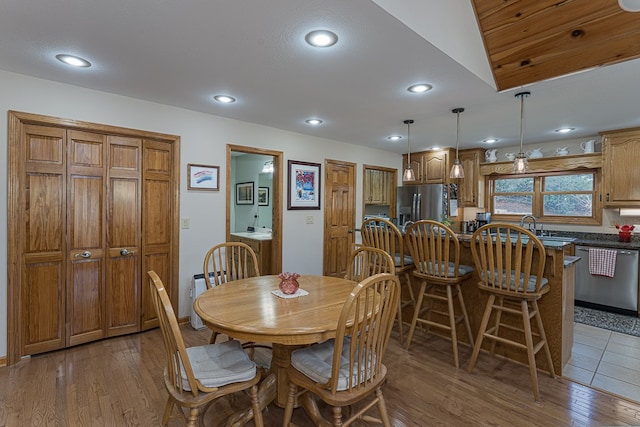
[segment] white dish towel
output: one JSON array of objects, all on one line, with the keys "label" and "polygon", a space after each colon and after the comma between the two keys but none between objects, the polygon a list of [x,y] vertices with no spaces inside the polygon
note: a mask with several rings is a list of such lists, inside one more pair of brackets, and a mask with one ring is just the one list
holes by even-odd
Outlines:
[{"label": "white dish towel", "polygon": [[591,275],[596,275],[610,277],[614,277],[615,273],[615,269],[617,252],[616,250],[603,249],[599,248],[589,248],[589,271]]}]

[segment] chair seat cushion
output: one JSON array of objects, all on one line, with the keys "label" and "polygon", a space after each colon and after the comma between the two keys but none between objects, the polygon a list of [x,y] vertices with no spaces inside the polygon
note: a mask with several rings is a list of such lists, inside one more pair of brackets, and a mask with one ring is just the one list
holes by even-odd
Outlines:
[{"label": "chair seat cushion", "polygon": [[[248,381],[255,377],[256,373],[256,366],[254,362],[250,360],[247,354],[243,349],[239,341],[231,340],[222,343],[191,347],[186,349],[196,379],[205,387],[218,387],[237,382]],[[186,374],[183,367],[181,365],[181,373],[184,390],[190,390]]]},{"label": "chair seat cushion", "polygon": [[[291,355],[291,365],[306,376],[320,384],[327,384],[331,378],[334,346],[335,339],[331,339],[324,342],[305,348],[294,350]],[[345,337],[343,345],[342,355],[340,363],[340,370],[338,384],[335,391],[345,390],[348,388],[349,364],[349,353],[350,337]],[[357,373],[354,369],[352,384],[357,384]],[[363,374],[360,379],[365,379]]]},{"label": "chair seat cushion", "polygon": [[413,259],[410,256],[406,255],[402,257],[398,254],[397,254],[393,256],[394,260],[395,267],[400,267],[404,266],[413,265],[414,263]]},{"label": "chair seat cushion", "polygon": [[[429,272],[433,272],[433,274],[437,274],[444,270],[444,265],[441,264],[439,269],[438,265],[433,263],[429,261],[421,263],[420,267],[420,271],[424,273],[429,274]],[[458,276],[463,276],[473,271],[473,267],[462,264],[459,264],[458,269]],[[455,263],[449,261],[447,268],[447,277],[456,277],[455,270]]]},{"label": "chair seat cushion", "polygon": [[[530,275],[527,284],[526,282],[527,287],[526,292],[535,292],[536,288],[536,283],[538,279],[536,275]],[[513,270],[509,272],[509,278],[508,285],[510,290],[515,290],[515,273]],[[523,290],[522,282],[524,281],[524,274],[520,272],[520,277],[518,291],[522,292]],[[507,272],[504,270],[502,270],[502,279],[503,283],[507,284]],[[541,289],[548,284],[548,280],[546,278],[542,278],[540,288]],[[480,274],[480,278],[485,281],[485,272],[481,270]],[[494,270],[494,276],[498,274],[497,270]],[[493,282],[489,280],[489,283],[494,284]],[[503,288],[507,289],[507,286],[503,286]]]}]

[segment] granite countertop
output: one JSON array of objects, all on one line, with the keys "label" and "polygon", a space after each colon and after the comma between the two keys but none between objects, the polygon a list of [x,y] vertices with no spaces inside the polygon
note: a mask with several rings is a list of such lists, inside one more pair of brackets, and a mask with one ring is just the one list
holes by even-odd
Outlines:
[{"label": "granite countertop", "polygon": [[[573,244],[577,245],[623,249],[640,250],[640,234],[632,234],[631,242],[620,242],[617,233],[613,234],[594,233],[574,232],[551,231],[551,238],[556,239],[566,237],[576,240],[563,242],[545,240],[542,236],[543,243],[545,248],[554,249],[560,249],[567,245]],[[472,234],[458,234],[460,241],[470,241]]]}]

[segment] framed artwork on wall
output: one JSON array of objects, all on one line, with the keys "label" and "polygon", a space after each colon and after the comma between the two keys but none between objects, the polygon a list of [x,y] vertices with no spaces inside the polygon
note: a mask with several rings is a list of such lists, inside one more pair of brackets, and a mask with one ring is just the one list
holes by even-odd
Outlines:
[{"label": "framed artwork on wall", "polygon": [[321,173],[321,165],[317,163],[313,163],[289,160],[288,163],[288,209],[291,210],[295,209],[306,210],[320,209]]},{"label": "framed artwork on wall", "polygon": [[258,206],[268,206],[269,204],[269,188],[267,187],[258,187],[258,196],[257,194],[258,202]]},{"label": "framed artwork on wall", "polygon": [[254,205],[254,182],[246,182],[242,183],[236,183],[236,205]]},{"label": "framed artwork on wall", "polygon": [[219,191],[219,176],[220,170],[218,166],[214,166],[194,164],[188,164],[187,172],[188,174],[188,190],[196,190]]}]

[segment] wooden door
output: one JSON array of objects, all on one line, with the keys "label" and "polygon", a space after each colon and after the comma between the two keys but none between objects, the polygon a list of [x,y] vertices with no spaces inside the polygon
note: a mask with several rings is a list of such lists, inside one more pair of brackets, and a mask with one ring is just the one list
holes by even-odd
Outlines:
[{"label": "wooden door", "polygon": [[157,316],[150,295],[150,288],[145,274],[152,269],[159,275],[172,299],[174,310],[178,312],[177,299],[177,285],[176,272],[173,267],[177,251],[174,252],[174,245],[178,242],[174,232],[177,228],[178,214],[175,210],[175,198],[177,193],[174,174],[175,164],[174,144],[166,142],[144,139],[143,144],[143,176],[142,198],[143,202],[142,231],[142,269],[143,277],[141,289],[141,329],[145,330],[158,326]]},{"label": "wooden door", "polygon": [[346,274],[346,266],[348,257],[353,249],[355,222],[355,177],[356,165],[352,163],[342,162],[328,159],[325,163],[324,243],[323,268],[324,275],[342,277]]},{"label": "wooden door", "polygon": [[71,346],[99,339],[105,336],[104,320],[105,308],[104,290],[105,276],[105,173],[106,139],[104,135],[72,130],[68,132],[67,146],[68,158],[67,180],[68,184],[68,201],[67,222],[68,236],[67,303],[67,345]]},{"label": "wooden door", "polygon": [[140,326],[140,286],[143,281],[140,273],[141,207],[141,162],[142,140],[138,138],[130,138],[111,135],[108,139],[107,234],[107,260],[105,294],[106,318],[106,336],[114,336],[138,331]]},{"label": "wooden door", "polygon": [[[8,301],[8,311],[17,315],[8,322],[17,326],[13,338],[19,337],[19,341],[11,341],[19,350],[19,355],[45,352],[65,347],[65,318],[66,302],[65,298],[66,226],[66,131],[61,128],[31,125],[16,126],[16,134],[13,138],[14,155],[10,162],[14,185],[9,187],[13,200],[19,214],[10,215],[16,227],[9,225],[8,234],[15,237],[8,240],[9,252],[20,255],[14,258],[20,270],[13,275],[18,284],[12,294],[16,296]],[[24,167],[16,158],[24,159]],[[9,354],[15,358],[15,351]],[[10,338],[13,331],[8,330]]]}]

